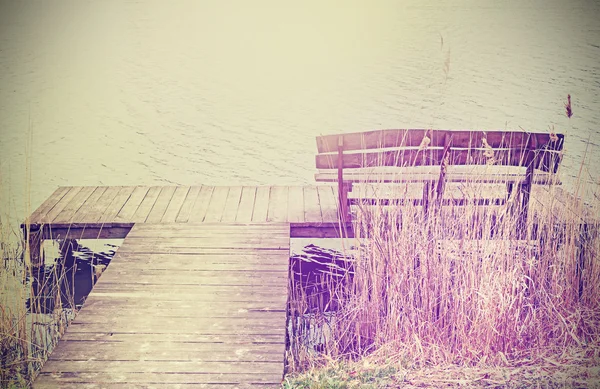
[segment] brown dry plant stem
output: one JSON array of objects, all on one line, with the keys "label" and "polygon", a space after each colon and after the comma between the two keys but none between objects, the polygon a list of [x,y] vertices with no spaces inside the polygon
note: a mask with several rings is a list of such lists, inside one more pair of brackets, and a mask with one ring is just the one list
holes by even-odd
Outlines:
[{"label": "brown dry plant stem", "polygon": [[[472,182],[461,183],[462,194],[473,201],[464,205],[449,205],[437,207],[425,218],[420,206],[410,201],[408,188],[397,184],[394,190],[399,205],[353,205],[356,238],[353,264],[342,274],[322,274],[321,281],[322,299],[308,311],[302,290],[295,285],[291,300],[296,305],[297,325],[311,330],[303,332],[304,338],[293,343],[295,368],[303,368],[331,360],[361,358],[377,350],[382,360],[417,366],[452,364],[466,366],[511,366],[520,361],[559,360],[565,351],[577,349],[599,364],[600,336],[600,238],[597,224],[585,224],[582,219],[591,206],[582,199],[565,199],[563,188],[551,187],[536,191],[537,196],[544,196],[545,207],[536,206],[539,199],[532,197],[532,210],[526,226],[527,238],[521,239],[514,229],[520,219],[509,197],[499,205],[480,205],[474,200],[485,195],[486,189],[474,176]],[[319,342],[305,339],[319,333]]]}]

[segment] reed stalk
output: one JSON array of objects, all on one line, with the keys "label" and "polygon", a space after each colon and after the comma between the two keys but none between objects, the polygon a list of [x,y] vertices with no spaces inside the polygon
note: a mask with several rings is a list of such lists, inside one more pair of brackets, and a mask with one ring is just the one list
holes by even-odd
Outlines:
[{"label": "reed stalk", "polygon": [[[306,342],[307,331],[292,332],[293,368],[300,370],[332,360],[354,360],[377,354],[379,360],[413,366],[426,366],[450,364],[464,366],[511,366],[520,361],[560,360],[571,352],[587,355],[597,365],[600,351],[600,274],[598,221],[590,222],[589,217],[600,208],[597,196],[590,198],[567,196],[560,186],[537,188],[532,198],[525,239],[515,232],[520,216],[515,198],[483,184],[474,176],[472,181],[460,183],[458,191],[468,204],[433,207],[426,217],[421,206],[412,203],[410,184],[398,184],[389,188],[384,198],[396,198],[399,205],[353,205],[356,250],[352,264],[343,274],[322,272],[319,281],[324,301],[308,301],[300,285],[291,285],[292,306],[298,326],[326,339]],[[478,205],[475,200],[490,193],[500,194],[501,205]],[[385,185],[377,184],[354,190],[360,193],[375,192],[375,199]],[[599,187],[585,192],[600,193]]]}]

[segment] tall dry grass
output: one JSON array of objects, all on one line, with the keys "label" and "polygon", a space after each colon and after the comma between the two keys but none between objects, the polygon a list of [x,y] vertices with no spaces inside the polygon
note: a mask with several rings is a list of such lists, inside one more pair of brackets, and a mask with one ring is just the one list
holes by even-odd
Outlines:
[{"label": "tall dry grass", "polygon": [[[517,228],[520,215],[515,196],[507,197],[506,192],[491,189],[493,185],[481,185],[475,175],[472,180],[447,189],[450,197],[453,191],[468,200],[466,205],[449,205],[432,208],[426,218],[421,206],[404,201],[404,205],[361,205],[353,207],[356,250],[351,267],[321,273],[319,281],[321,293],[309,300],[301,285],[291,285],[291,306],[296,315],[292,321],[292,368],[300,369],[326,359],[356,358],[376,352],[385,360],[393,360],[419,366],[450,363],[464,365],[509,365],[520,361],[549,360],[561,364],[571,354],[596,363],[600,360],[600,240],[597,221],[589,222],[600,208],[599,188],[585,188],[592,198],[575,198],[559,186],[533,187],[526,237],[519,235]],[[396,185],[384,196],[402,200],[413,200],[409,185]],[[476,199],[486,197],[490,192],[503,197],[498,205],[477,205]],[[368,192],[368,185],[355,189],[359,197]],[[382,198],[381,184],[375,184],[374,188]],[[583,193],[582,187],[573,192]]]},{"label": "tall dry grass", "polygon": [[[11,228],[11,224],[0,216],[0,252],[2,260],[0,264],[0,388],[14,388],[29,387],[41,367],[66,327],[68,321],[72,316],[69,308],[63,306],[63,302],[69,299],[62,287],[67,273],[63,266],[56,266],[50,260],[46,267],[38,267],[32,266],[20,232],[16,232]],[[66,304],[73,308],[75,304]]]}]

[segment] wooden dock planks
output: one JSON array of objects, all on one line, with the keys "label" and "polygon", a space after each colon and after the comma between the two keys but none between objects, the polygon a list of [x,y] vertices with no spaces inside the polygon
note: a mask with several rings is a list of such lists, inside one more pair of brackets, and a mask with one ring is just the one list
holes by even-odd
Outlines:
[{"label": "wooden dock planks", "polygon": [[[35,383],[34,388],[142,387],[147,388],[178,387],[226,388],[237,387],[277,387],[282,377],[285,343],[289,248],[290,237],[338,237],[337,187],[330,185],[313,186],[187,186],[59,187],[26,221],[37,226],[44,224],[64,237],[65,230],[90,237],[114,237],[107,231],[126,238],[110,266],[95,286],[84,307],[61,340]],[[598,221],[561,188],[555,188],[533,187],[531,207],[536,212],[571,213],[575,222]]]},{"label": "wooden dock planks", "polygon": [[242,188],[242,192],[238,209],[236,216],[236,222],[251,222],[253,214],[255,201],[256,191],[257,191],[256,187],[249,187],[247,186]]},{"label": "wooden dock planks", "polygon": [[288,223],[266,224],[139,224],[134,227],[88,298],[84,306],[42,369],[34,388],[71,388],[120,385],[124,387],[170,387],[184,384],[188,387],[232,388],[237,387],[278,387],[283,377],[284,360],[290,229]]},{"label": "wooden dock planks", "polygon": [[[141,186],[111,187],[60,187],[27,220],[33,227],[43,225],[56,229],[101,229],[108,232],[110,228],[129,228],[136,223],[207,223],[289,222],[295,227],[305,227],[338,226],[338,189],[332,185],[305,186],[163,186],[145,187]],[[585,207],[573,207],[574,197],[560,188],[553,188],[551,195],[548,188],[536,185],[532,190],[531,208],[533,213],[550,209],[557,213],[571,213],[576,217],[580,213],[580,217],[587,222],[597,220]],[[446,194],[449,198],[459,196],[469,196],[469,192],[476,191],[474,196],[481,198],[497,195],[480,186],[453,191],[449,186]],[[353,197],[364,195],[357,185]]]},{"label": "wooden dock planks", "polygon": [[337,192],[333,185],[303,186],[203,186],[161,186],[81,187],[60,187],[29,217],[28,222],[32,225],[48,225],[54,228],[99,228],[130,227],[137,223],[210,223],[287,222],[299,225],[316,225],[337,223]]},{"label": "wooden dock planks", "polygon": [[70,187],[59,187],[54,191],[52,195],[45,200],[27,219],[26,224],[40,222],[45,215],[62,199],[70,189]]}]

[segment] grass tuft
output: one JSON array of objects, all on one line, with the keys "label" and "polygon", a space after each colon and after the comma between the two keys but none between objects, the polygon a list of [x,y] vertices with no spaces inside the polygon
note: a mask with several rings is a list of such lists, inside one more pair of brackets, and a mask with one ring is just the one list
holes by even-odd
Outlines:
[{"label": "grass tuft", "polygon": [[[570,194],[558,185],[548,187],[536,186],[532,189],[528,221],[522,226],[517,187],[509,196],[504,185],[479,183],[481,177],[474,175],[472,179],[446,188],[445,196],[466,199],[466,204],[441,206],[432,201],[432,209],[425,215],[422,207],[411,200],[421,195],[421,188],[399,183],[386,187],[381,183],[354,186],[359,202],[353,209],[355,240],[352,261],[344,268],[322,273],[309,293],[302,285],[290,285],[292,319],[290,371],[306,373],[287,380],[287,387],[325,388],[376,387],[399,387],[398,376],[408,385],[426,385],[522,387],[574,387],[599,380],[600,352],[600,236],[596,216],[600,205],[599,196],[582,197],[581,193],[600,193],[587,182]],[[370,370],[359,369],[368,360],[386,374],[372,383],[363,381]],[[475,200],[489,197],[498,200],[494,205],[481,205]],[[518,385],[503,375],[521,377]],[[390,205],[380,199],[393,199]]]}]

